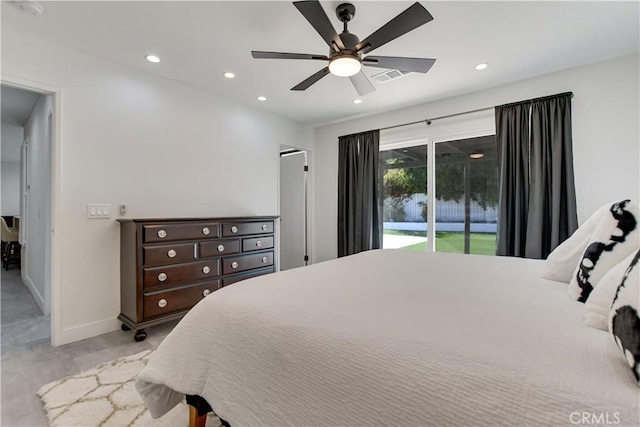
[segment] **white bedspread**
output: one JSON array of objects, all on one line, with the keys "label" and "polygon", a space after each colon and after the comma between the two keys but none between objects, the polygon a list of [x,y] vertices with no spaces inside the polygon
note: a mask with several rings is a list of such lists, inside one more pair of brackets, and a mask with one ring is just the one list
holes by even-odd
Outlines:
[{"label": "white bedspread", "polygon": [[541,279],[543,261],[393,250],[379,250],[243,281],[211,294],[191,310],[164,341],[139,376],[137,386],[153,415],[158,416],[168,410],[168,400],[183,398],[181,393],[202,395],[231,427],[264,425],[279,426],[418,426],[571,426],[587,412],[624,426],[638,425],[640,392],[609,334],[586,326],[581,319],[584,305],[566,297],[566,284]]}]

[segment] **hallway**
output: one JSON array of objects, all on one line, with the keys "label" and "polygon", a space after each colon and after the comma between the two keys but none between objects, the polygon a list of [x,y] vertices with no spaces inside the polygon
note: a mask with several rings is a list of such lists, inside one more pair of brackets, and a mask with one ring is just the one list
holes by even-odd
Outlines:
[{"label": "hallway", "polygon": [[22,283],[19,269],[13,268],[8,271],[1,270],[0,304],[1,308],[1,404],[2,414],[0,426],[30,426],[35,427],[48,425],[37,391],[44,384],[91,368],[99,364],[116,358],[133,354],[151,348],[156,348],[177,322],[171,322],[148,330],[148,338],[142,342],[134,342],[132,332],[117,331],[58,347],[51,347],[50,342],[50,318],[43,316],[26,286]]}]

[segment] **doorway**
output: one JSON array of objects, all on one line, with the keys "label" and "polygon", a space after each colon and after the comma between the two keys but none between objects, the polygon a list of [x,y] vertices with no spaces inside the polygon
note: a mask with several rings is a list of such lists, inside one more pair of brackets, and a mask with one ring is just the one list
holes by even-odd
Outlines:
[{"label": "doorway", "polygon": [[[54,93],[44,89],[2,80],[0,96],[2,104],[2,216],[13,220],[12,225],[17,231],[19,247],[19,262],[7,264],[2,272],[2,313],[3,329],[2,346],[16,347],[45,339],[52,340],[52,236],[52,204],[53,176],[52,172],[55,117],[54,110]],[[16,175],[9,180],[10,186],[5,186],[5,178],[11,170]],[[5,198],[16,198],[15,203],[5,204]]]},{"label": "doorway", "polygon": [[308,151],[282,146],[280,153],[279,201],[280,219],[280,270],[284,270],[306,266],[309,260],[308,251],[308,157]]}]

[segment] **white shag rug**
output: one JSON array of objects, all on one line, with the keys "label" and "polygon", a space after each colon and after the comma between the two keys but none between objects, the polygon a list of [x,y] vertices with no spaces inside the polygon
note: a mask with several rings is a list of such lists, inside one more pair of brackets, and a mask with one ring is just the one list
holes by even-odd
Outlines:
[{"label": "white shag rug", "polygon": [[[104,363],[87,371],[52,382],[41,387],[37,394],[41,398],[50,426],[117,427],[168,426],[172,427],[189,426],[189,407],[183,402],[159,419],[153,420],[135,388],[135,378],[147,362],[152,349],[143,352]],[[220,420],[210,412],[206,423],[207,427],[220,427]]]}]

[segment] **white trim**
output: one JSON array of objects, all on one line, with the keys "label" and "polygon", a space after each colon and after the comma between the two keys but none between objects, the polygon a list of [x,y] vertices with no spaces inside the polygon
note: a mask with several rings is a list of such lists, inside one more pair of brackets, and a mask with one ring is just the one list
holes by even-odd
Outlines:
[{"label": "white trim", "polygon": [[26,286],[29,290],[40,309],[46,317],[45,308],[45,303],[44,298],[38,291],[35,285],[29,277],[25,275],[24,280]]},{"label": "white trim", "polygon": [[[50,260],[50,271],[45,273],[50,279],[50,290],[51,300],[49,305],[51,314],[51,345],[57,346],[70,341],[64,341],[61,320],[61,280],[62,268],[60,260],[61,246],[60,239],[56,239],[55,231],[59,236],[61,231],[60,222],[60,191],[62,156],[62,88],[2,73],[0,77],[0,82],[4,85],[11,87],[33,91],[53,96],[53,129],[51,153],[51,201],[50,222],[51,229]],[[111,330],[117,329],[116,325]]]},{"label": "white trim", "polygon": [[120,323],[116,317],[112,317],[107,319],[102,320],[61,330],[58,335],[56,345],[61,345],[104,334],[120,329]]}]

